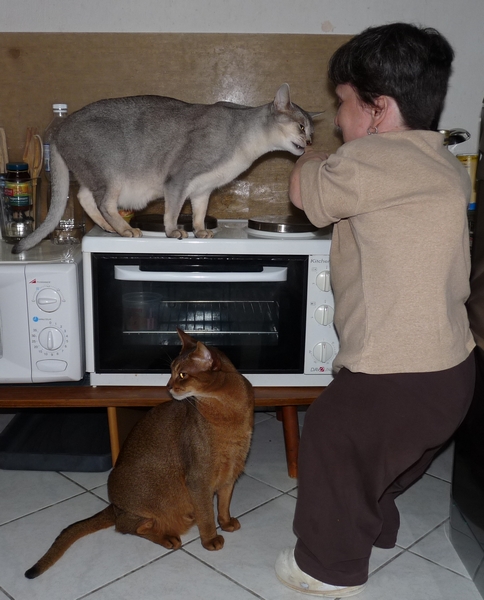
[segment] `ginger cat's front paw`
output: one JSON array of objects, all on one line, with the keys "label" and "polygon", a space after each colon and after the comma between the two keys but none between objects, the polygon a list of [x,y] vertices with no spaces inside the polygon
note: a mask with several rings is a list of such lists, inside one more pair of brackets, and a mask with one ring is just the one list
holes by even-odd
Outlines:
[{"label": "ginger cat's front paw", "polygon": [[159,543],[164,547],[169,549],[173,549],[175,550],[181,547],[182,543],[180,537],[176,536],[165,535]]},{"label": "ginger cat's front paw", "polygon": [[224,545],[224,540],[223,536],[219,535],[216,535],[215,537],[206,541],[202,540],[202,544],[205,549],[212,551],[214,551],[222,549]]},{"label": "ginger cat's front paw", "polygon": [[240,523],[237,518],[231,517],[228,521],[224,522],[219,519],[219,523],[221,528],[223,531],[232,532],[237,530],[241,527]]}]

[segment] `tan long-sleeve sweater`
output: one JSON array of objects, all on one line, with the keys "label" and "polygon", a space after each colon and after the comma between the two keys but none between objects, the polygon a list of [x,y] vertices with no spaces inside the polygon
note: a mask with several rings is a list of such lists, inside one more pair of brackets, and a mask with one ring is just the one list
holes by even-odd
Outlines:
[{"label": "tan long-sleeve sweater", "polygon": [[334,362],[335,369],[345,367],[354,372],[381,373],[437,371],[453,367],[466,359],[474,346],[465,306],[469,291],[470,258],[466,211],[470,188],[470,177],[457,159],[442,144],[442,136],[436,132],[406,131],[368,136],[345,144],[324,162],[310,161],[303,165],[301,172],[301,199],[308,218],[319,228],[334,223],[331,257],[331,273],[335,302],[335,324],[340,340],[340,350]]}]

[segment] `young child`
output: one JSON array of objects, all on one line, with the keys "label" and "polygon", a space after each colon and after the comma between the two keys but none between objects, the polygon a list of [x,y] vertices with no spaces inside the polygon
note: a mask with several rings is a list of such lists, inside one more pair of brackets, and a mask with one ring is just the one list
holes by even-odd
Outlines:
[{"label": "young child", "polygon": [[296,163],[290,179],[290,198],[319,228],[334,222],[331,256],[331,275],[335,301],[335,323],[341,346],[333,365],[337,371],[334,381],[307,411],[300,444],[298,497],[294,523],[296,548],[283,551],[276,561],[276,573],[281,582],[297,591],[317,596],[344,597],[359,594],[368,578],[368,566],[372,547],[390,548],[395,545],[400,520],[394,499],[423,474],[437,451],[452,435],[467,412],[474,386],[473,340],[469,327],[465,305],[469,292],[470,257],[466,213],[471,181],[465,169],[443,144],[443,137],[436,130],[444,102],[453,58],[452,48],[436,30],[400,23],[366,29],[336,51],[329,63],[329,78],[335,84],[339,105],[335,123],[342,133],[344,143],[333,156],[309,151]]}]

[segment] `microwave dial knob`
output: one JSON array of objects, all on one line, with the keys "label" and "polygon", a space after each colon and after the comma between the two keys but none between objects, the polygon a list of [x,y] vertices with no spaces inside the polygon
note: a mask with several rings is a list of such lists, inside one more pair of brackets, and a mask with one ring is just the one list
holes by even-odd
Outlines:
[{"label": "microwave dial knob", "polygon": [[37,294],[35,300],[38,308],[44,312],[50,313],[58,310],[61,304],[61,299],[60,295],[57,291],[52,288],[42,288]]},{"label": "microwave dial knob", "polygon": [[318,343],[313,349],[313,357],[321,363],[325,363],[332,359],[334,353],[333,348],[331,344],[323,341]]},{"label": "microwave dial knob", "polygon": [[63,344],[64,338],[62,332],[58,329],[54,327],[47,327],[40,332],[39,337],[39,342],[43,348],[49,351],[54,351],[58,349]]},{"label": "microwave dial knob", "polygon": [[330,275],[330,271],[326,270],[321,272],[317,275],[316,282],[316,284],[319,289],[325,292],[329,292],[331,290]]},{"label": "microwave dial knob", "polygon": [[333,322],[334,312],[334,307],[325,304],[318,307],[313,315],[318,323],[325,326],[330,324]]}]

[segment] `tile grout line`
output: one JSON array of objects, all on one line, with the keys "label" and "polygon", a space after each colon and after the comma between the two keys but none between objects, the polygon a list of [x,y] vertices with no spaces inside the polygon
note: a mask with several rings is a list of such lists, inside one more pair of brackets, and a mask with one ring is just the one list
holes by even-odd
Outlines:
[{"label": "tile grout line", "polygon": [[[169,551],[156,558],[155,558],[148,562],[135,568],[128,572],[102,585],[75,599],[76,600],[81,600],[88,599],[93,594],[103,589],[107,588],[113,584],[124,579],[129,576],[157,562],[161,562],[164,558],[177,552],[182,551],[188,556],[196,560],[241,588],[250,593],[256,598],[263,600],[265,599],[236,581],[232,579],[227,575],[219,571],[201,559],[187,551],[182,547],[178,549]],[[190,540],[187,544],[194,541],[196,540]]]},{"label": "tile grout line", "polygon": [[[236,516],[237,519],[247,515],[264,506],[265,506],[274,500],[275,500],[287,494],[283,493],[285,492],[281,492],[280,494],[257,505],[252,508],[238,514]],[[220,529],[219,525],[216,530]]]},{"label": "tile grout line", "polygon": [[447,567],[441,565],[426,557],[410,552],[412,555],[423,560],[440,568],[452,574],[460,577],[465,580],[472,582],[473,582],[471,578],[461,574]]},{"label": "tile grout line", "polygon": [[[450,568],[440,564],[429,558],[417,553],[410,550],[418,543],[434,532],[440,527],[446,523],[450,521],[450,516],[445,519],[426,534],[420,538],[406,549],[405,550],[409,552],[413,555],[423,559],[443,569],[472,581],[472,579],[470,575],[466,577],[466,576],[461,573]],[[447,541],[452,545],[451,540],[446,536]]]},{"label": "tile grout line", "polygon": [[452,485],[452,481],[450,479],[450,481],[441,476],[436,475],[428,472],[425,472],[424,475],[426,475],[435,479],[439,481],[441,481],[450,485],[450,486]]},{"label": "tile grout line", "polygon": [[236,585],[241,588],[253,595],[255,598],[259,598],[261,600],[267,600],[262,596],[261,596],[249,588],[248,588],[235,580],[227,574],[220,571],[199,557],[195,555],[190,553],[189,551],[182,547],[181,549],[189,556],[195,559],[205,566],[222,576]]},{"label": "tile grout line", "polygon": [[369,575],[369,579],[384,568],[406,553],[412,554],[412,556],[425,561],[464,579],[472,581],[471,578],[438,563],[429,558],[416,553],[411,550],[413,547],[448,521],[449,521],[449,516],[447,518],[416,540],[406,548],[396,545],[397,548],[401,550],[399,553],[392,557],[377,568]]},{"label": "tile grout line", "polygon": [[401,548],[406,551],[411,551],[410,549],[427,537],[429,535],[434,532],[441,526],[446,522],[448,521],[450,517],[446,517],[431,529],[424,534],[422,535],[413,542],[407,547],[399,546],[397,547]]},{"label": "tile grout line", "polygon": [[[80,492],[69,497],[58,501],[27,513],[22,515],[0,524],[0,528],[4,526],[15,522],[26,517],[30,516],[56,506],[73,499],[78,498],[86,493],[91,493],[86,490],[81,490]],[[102,498],[95,496],[97,498],[105,502]]]},{"label": "tile grout line", "polygon": [[276,487],[272,484],[265,481],[259,478],[244,471],[244,473],[243,474],[252,479],[267,486],[284,494],[288,493],[297,489],[298,485],[296,483],[295,486],[290,489],[285,491],[280,489]]},{"label": "tile grout line", "polygon": [[66,472],[58,471],[54,472],[58,474],[70,482],[74,484],[87,491],[92,491],[90,490],[96,489],[103,486],[107,484],[107,480],[106,483],[102,483],[91,488],[88,488],[66,474]]},{"label": "tile grout line", "polygon": [[162,555],[155,558],[140,566],[135,568],[98,587],[75,599],[76,600],[82,600],[101,590],[106,588],[115,583],[124,579],[130,575],[135,573],[146,567],[147,567],[157,562],[176,551],[177,550],[172,550],[174,551],[169,551]]},{"label": "tile grout line", "polygon": [[15,598],[8,593],[4,588],[0,586],[0,591],[4,593],[6,597],[10,600],[15,600]]}]

